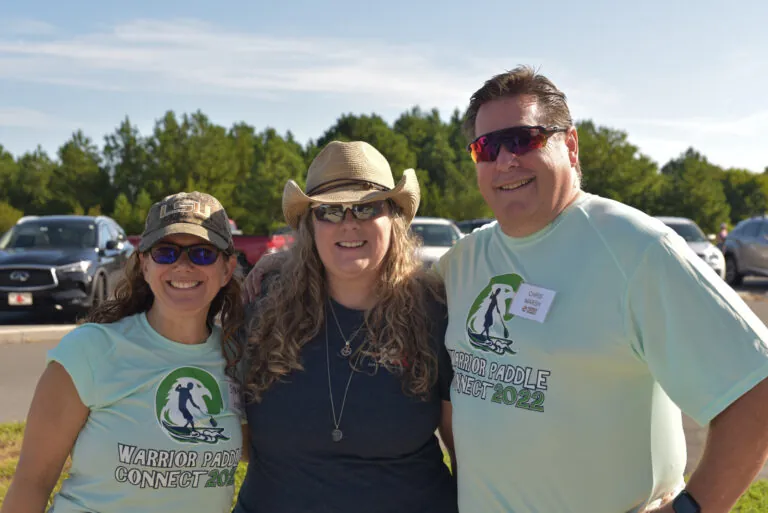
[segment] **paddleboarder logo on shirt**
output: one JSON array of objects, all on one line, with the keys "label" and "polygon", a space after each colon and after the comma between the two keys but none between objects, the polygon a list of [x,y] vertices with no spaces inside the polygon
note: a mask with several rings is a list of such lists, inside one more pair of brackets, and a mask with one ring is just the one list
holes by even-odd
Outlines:
[{"label": "paddleboarder logo on shirt", "polygon": [[195,444],[200,443],[215,444],[220,440],[228,441],[231,437],[218,426],[215,416],[224,411],[224,402],[218,382],[211,374],[202,369],[194,367],[183,367],[173,371],[164,378],[158,387],[155,400],[156,413],[159,424],[169,437],[178,442]]},{"label": "paddleboarder logo on shirt", "polygon": [[507,324],[514,316],[509,310],[516,292],[523,282],[522,277],[516,274],[507,274],[493,277],[488,284],[477,296],[469,311],[466,324],[469,341],[474,347],[500,355],[517,353],[511,348],[513,341],[510,336]]}]

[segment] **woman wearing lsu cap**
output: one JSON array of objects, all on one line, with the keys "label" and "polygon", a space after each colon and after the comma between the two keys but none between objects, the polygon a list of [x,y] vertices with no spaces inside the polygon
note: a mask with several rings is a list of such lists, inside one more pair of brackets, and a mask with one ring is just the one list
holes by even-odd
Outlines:
[{"label": "woman wearing lsu cap", "polygon": [[[227,378],[223,345],[238,328],[243,316],[239,282],[233,276],[236,266],[228,219],[220,202],[208,195],[195,192],[172,195],[151,207],[139,248],[131,257],[114,297],[90,313],[85,323],[71,332],[48,355],[48,364],[38,384],[29,414],[18,468],[1,512],[43,512],[69,453],[73,456],[70,475],[54,498],[52,512],[229,512],[234,492],[234,474],[243,445],[237,386]],[[215,326],[214,318],[220,315],[222,327]]]},{"label": "woman wearing lsu cap", "polygon": [[265,294],[257,301],[242,333],[246,350],[246,412],[249,425],[250,459],[247,475],[238,497],[235,513],[387,512],[452,513],[457,511],[455,481],[446,467],[435,431],[439,428],[447,447],[452,448],[449,394],[452,369],[443,341],[447,319],[443,290],[439,280],[426,273],[414,256],[415,243],[407,230],[419,204],[419,190],[414,170],[407,170],[396,187],[387,159],[365,142],[334,142],[322,150],[308,169],[306,194],[291,180],[284,189],[283,210],[288,224],[295,229],[295,241],[274,280],[265,280]]}]

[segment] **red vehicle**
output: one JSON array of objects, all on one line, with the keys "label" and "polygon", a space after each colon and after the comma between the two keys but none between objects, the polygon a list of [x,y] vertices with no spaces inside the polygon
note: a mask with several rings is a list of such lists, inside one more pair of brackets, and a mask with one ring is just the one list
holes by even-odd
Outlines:
[{"label": "red vehicle", "polygon": [[[267,236],[255,235],[243,235],[241,230],[238,229],[234,221],[230,220],[232,226],[233,240],[236,254],[239,262],[246,272],[265,254],[269,254],[287,250],[292,244],[294,240],[291,229],[287,226],[274,231],[271,235]],[[134,246],[138,247],[141,236],[134,235],[127,238]]]}]

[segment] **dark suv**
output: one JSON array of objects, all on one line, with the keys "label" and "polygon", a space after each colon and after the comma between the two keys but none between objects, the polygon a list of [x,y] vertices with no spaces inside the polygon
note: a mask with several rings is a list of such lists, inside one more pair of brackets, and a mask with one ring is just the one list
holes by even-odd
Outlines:
[{"label": "dark suv", "polygon": [[742,221],[727,235],[723,250],[726,261],[726,282],[732,285],[739,285],[745,276],[750,275],[768,276],[768,218],[759,215]]},{"label": "dark suv", "polygon": [[0,311],[63,310],[81,312],[102,301],[110,294],[127,259],[134,250],[122,228],[112,219],[102,216],[31,216],[23,218],[0,238]]}]

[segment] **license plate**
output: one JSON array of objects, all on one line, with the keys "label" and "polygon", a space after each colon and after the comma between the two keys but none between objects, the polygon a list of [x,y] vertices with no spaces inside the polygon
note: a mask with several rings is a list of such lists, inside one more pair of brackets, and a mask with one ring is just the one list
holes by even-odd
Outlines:
[{"label": "license plate", "polygon": [[33,295],[30,293],[8,293],[8,301],[9,305],[14,306],[28,306],[33,304]]}]

